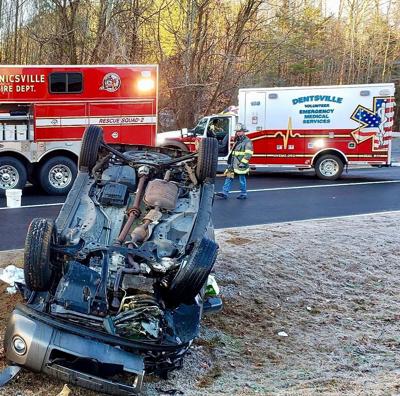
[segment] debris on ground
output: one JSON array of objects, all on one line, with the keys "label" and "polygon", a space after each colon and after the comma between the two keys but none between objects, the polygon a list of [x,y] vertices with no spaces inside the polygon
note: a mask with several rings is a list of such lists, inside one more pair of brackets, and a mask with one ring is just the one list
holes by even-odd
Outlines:
[{"label": "debris on ground", "polygon": [[4,386],[9,382],[18,374],[21,369],[21,367],[16,365],[9,365],[11,366],[6,366],[0,373],[0,388]]},{"label": "debris on ground", "polygon": [[12,294],[16,293],[16,291],[15,282],[22,283],[24,283],[24,273],[23,269],[19,268],[14,265],[9,265],[4,268],[0,268],[0,280],[10,285],[11,286],[6,289],[7,293]]},{"label": "debris on ground", "polygon": [[59,394],[56,396],[69,396],[71,392],[71,390],[68,386],[67,384],[64,384],[63,388]]}]

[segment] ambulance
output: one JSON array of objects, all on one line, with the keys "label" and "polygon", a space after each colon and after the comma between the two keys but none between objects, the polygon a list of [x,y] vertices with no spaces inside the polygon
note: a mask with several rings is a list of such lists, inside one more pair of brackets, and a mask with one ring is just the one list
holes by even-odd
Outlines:
[{"label": "ambulance", "polygon": [[8,66],[0,65],[0,193],[6,189],[23,188],[28,180],[39,185],[49,194],[66,194],[71,187],[77,173],[77,163],[82,134],[88,125],[100,125],[103,129],[106,143],[125,144],[155,145],[157,126],[157,97],[158,67],[154,65],[48,66]]},{"label": "ambulance", "polygon": [[389,166],[391,162],[391,142],[395,103],[394,98],[394,83],[380,84],[265,88],[248,88],[239,90],[238,108],[232,106],[222,113],[203,117],[193,129],[186,129],[158,134],[157,145],[178,148],[189,151],[195,151],[196,138],[210,134],[210,126],[214,123],[219,146],[219,164],[225,165],[234,142],[235,127],[239,123],[244,125],[248,131],[246,136],[253,141],[254,153],[250,163],[252,169],[281,168],[314,169],[318,178],[329,180],[334,180],[340,177],[346,166]]}]

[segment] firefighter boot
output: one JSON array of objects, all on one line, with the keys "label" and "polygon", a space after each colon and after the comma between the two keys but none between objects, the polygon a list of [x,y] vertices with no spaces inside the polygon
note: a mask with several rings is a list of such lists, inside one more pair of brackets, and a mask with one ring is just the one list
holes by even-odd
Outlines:
[{"label": "firefighter boot", "polygon": [[214,196],[216,196],[223,199],[227,199],[228,197],[228,195],[223,192],[218,192],[214,194],[216,195]]}]

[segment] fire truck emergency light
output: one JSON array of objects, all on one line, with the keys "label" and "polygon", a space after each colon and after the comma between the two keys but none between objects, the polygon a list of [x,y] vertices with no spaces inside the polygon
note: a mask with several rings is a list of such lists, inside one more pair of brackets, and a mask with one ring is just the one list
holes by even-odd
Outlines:
[{"label": "fire truck emergency light", "polygon": [[150,91],[154,88],[155,84],[153,79],[149,78],[143,78],[139,80],[138,81],[138,87],[139,91],[145,92]]},{"label": "fire truck emergency light", "polygon": [[317,139],[319,140],[315,140],[314,143],[314,147],[319,148],[321,148],[325,146],[325,143],[323,139]]}]

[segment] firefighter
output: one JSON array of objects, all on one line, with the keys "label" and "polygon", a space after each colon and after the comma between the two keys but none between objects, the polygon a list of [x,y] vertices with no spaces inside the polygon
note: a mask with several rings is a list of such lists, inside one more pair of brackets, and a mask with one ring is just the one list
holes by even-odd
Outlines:
[{"label": "firefighter", "polygon": [[236,198],[242,200],[247,198],[246,180],[246,176],[249,172],[249,161],[253,153],[253,145],[250,139],[244,134],[249,131],[240,124],[238,124],[236,128],[235,143],[228,158],[228,167],[225,171],[224,175],[226,176],[222,191],[215,194],[220,198],[227,199],[230,191],[235,174],[239,175],[240,191],[240,195]]},{"label": "firefighter", "polygon": [[207,135],[207,137],[212,137],[217,138],[217,132],[223,132],[223,130],[222,128],[218,126],[219,122],[219,119],[215,118],[216,119],[213,119],[211,124],[208,128]]}]

